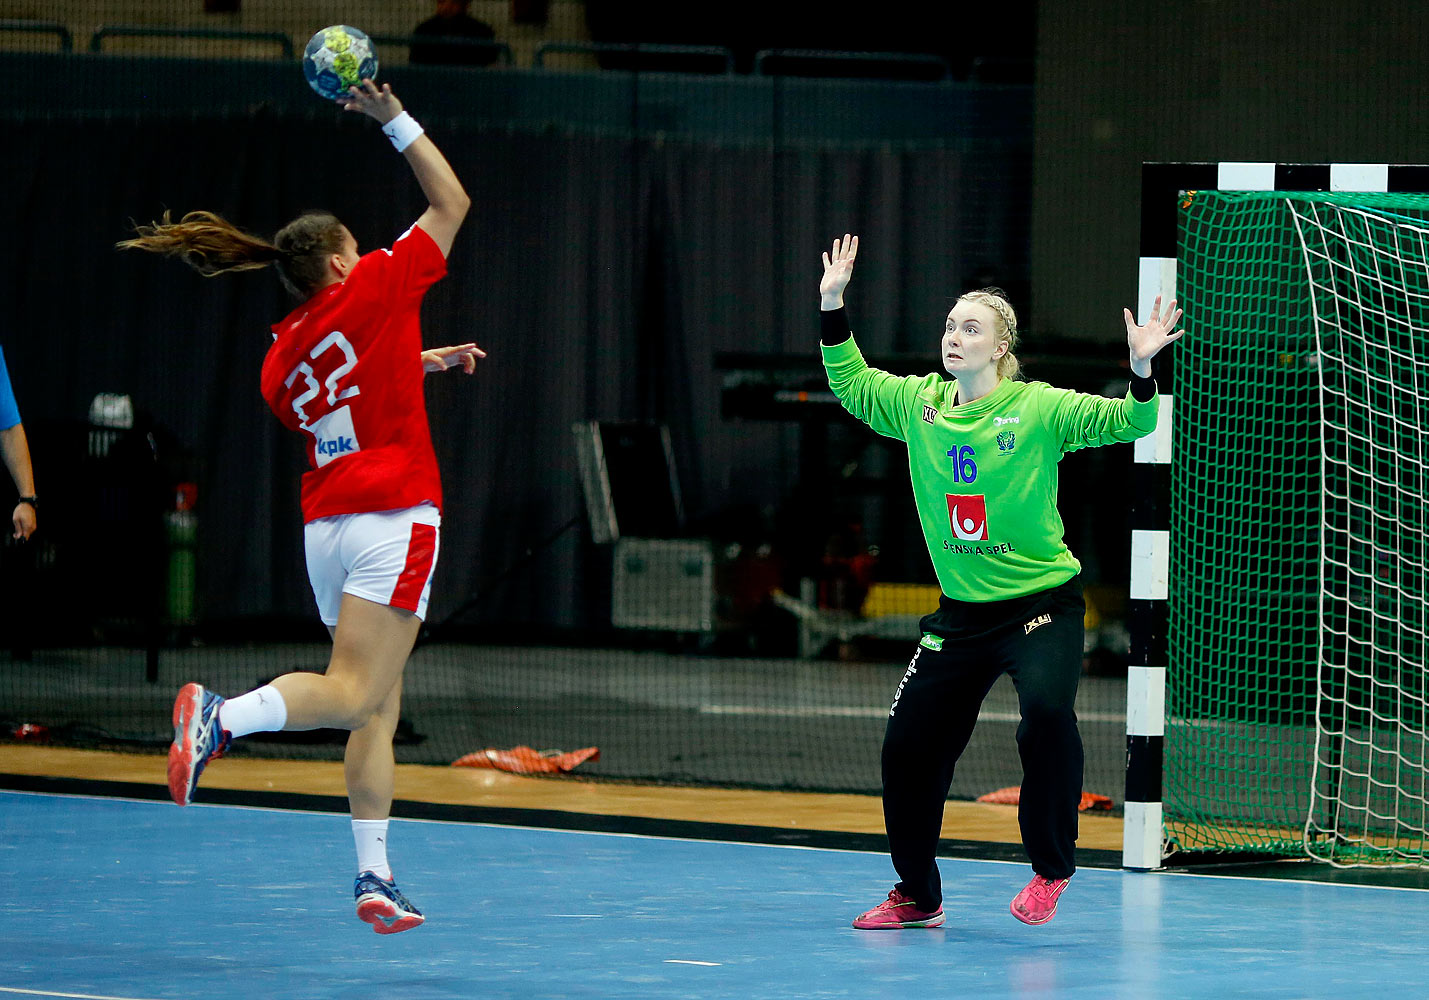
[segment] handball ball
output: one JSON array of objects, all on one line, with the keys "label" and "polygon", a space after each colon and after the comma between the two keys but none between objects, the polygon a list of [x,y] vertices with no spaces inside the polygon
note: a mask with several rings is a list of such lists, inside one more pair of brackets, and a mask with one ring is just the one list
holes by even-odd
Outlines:
[{"label": "handball ball", "polygon": [[343,25],[324,27],[315,33],[306,45],[303,56],[303,67],[306,80],[316,93],[327,100],[334,100],[347,95],[349,87],[356,85],[363,79],[375,79],[378,69],[378,61],[375,46],[369,36],[355,28]]}]

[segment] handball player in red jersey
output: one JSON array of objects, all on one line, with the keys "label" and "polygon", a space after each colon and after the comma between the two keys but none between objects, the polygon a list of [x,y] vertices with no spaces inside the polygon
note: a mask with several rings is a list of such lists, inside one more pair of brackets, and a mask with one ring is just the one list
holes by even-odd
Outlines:
[{"label": "handball player in red jersey", "polygon": [[414,928],[425,919],[396,887],[385,851],[394,780],[393,734],[398,721],[403,671],[425,613],[437,555],[442,495],[421,389],[424,373],[461,365],[469,375],[482,351],[473,343],[422,352],[418,313],[425,291],[445,274],[447,254],[471,201],[445,158],[390,90],[365,80],[338,104],[376,119],[413,171],[429,206],[392,247],[359,256],[354,236],[331,214],[307,213],[280,230],[270,243],[243,232],[213,213],[199,212],[137,229],[137,235],[118,246],[177,256],[206,276],[272,265],[301,304],[272,329],[274,340],[262,367],[260,390],[283,424],[304,436],[310,468],[302,482],[306,561],[320,615],[334,639],[325,673],[295,672],[228,700],[192,682],[180,690],[173,709],[175,736],[169,757],[169,787],[176,803],[188,804],[203,768],[235,738],[265,730],[349,729],[345,773],[358,856],[357,915],[384,935]]}]

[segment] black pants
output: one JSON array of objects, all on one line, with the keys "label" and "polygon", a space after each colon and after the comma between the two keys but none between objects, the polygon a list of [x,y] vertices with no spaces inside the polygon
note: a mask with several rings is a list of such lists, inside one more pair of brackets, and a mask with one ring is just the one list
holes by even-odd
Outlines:
[{"label": "black pants", "polygon": [[1010,600],[977,604],[941,598],[939,610],[921,620],[924,633],[936,637],[919,645],[900,684],[889,717],[882,752],[883,806],[892,862],[899,877],[899,890],[929,912],[942,902],[941,879],[935,860],[946,798],[957,761],[967,746],[982,702],[1000,674],[1009,673],[1017,689],[1021,718],[1016,737],[1024,772],[1018,817],[1024,846],[1035,872],[1053,880],[1072,875],[1083,772],[1083,750],[1073,707],[1082,663],[1084,602],[1078,578],[1050,590]]}]

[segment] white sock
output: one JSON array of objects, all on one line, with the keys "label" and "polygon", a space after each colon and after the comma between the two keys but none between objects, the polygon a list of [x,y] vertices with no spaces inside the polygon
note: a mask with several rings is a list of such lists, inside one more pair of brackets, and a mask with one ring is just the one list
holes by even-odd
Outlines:
[{"label": "white sock", "polygon": [[388,820],[364,820],[352,819],[352,827],[356,846],[358,862],[358,874],[368,870],[385,880],[392,880],[392,874],[387,858],[387,843]]},{"label": "white sock", "polygon": [[287,715],[285,702],[276,688],[270,684],[248,693],[225,701],[219,711],[220,726],[236,738],[255,732],[281,730],[286,723]]}]

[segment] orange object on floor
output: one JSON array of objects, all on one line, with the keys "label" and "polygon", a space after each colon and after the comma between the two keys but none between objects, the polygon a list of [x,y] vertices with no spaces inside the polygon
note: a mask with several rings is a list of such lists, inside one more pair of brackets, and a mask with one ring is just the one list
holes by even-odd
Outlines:
[{"label": "orange object on floor", "polygon": [[[1020,786],[1009,786],[983,795],[978,797],[977,801],[986,803],[1016,805],[1020,802]],[[1082,792],[1078,808],[1080,812],[1095,811],[1110,811],[1113,806],[1112,800],[1108,797],[1092,793]]]},{"label": "orange object on floor", "polygon": [[588,760],[599,760],[599,750],[596,746],[568,752],[556,750],[538,751],[528,746],[519,745],[508,750],[488,749],[467,754],[454,761],[452,766],[491,768],[518,774],[567,773]]}]

